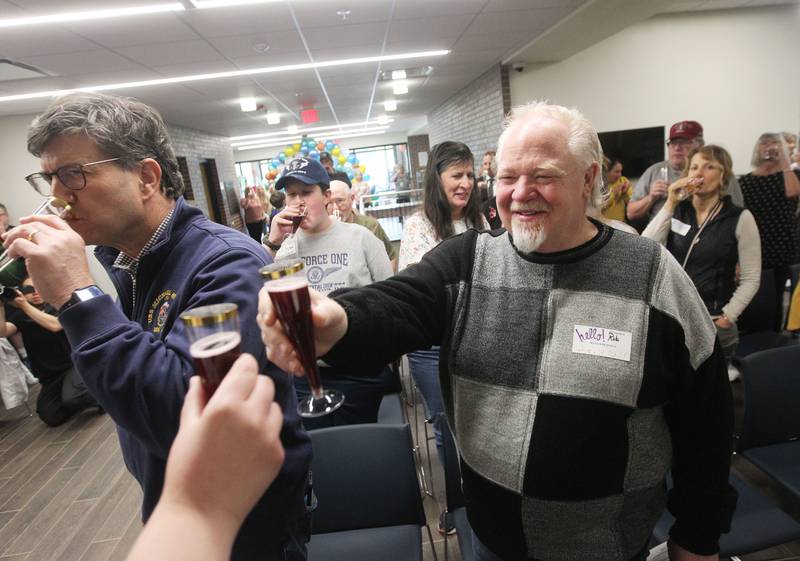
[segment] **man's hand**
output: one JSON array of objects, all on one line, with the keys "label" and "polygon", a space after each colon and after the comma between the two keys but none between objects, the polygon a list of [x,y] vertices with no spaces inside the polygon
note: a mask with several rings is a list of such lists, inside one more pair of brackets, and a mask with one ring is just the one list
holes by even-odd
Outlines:
[{"label": "man's hand", "polygon": [[301,209],[299,205],[287,206],[287,207],[273,217],[269,234],[269,241],[276,245],[280,245],[286,236],[292,233],[292,217],[297,216],[301,214]]},{"label": "man's hand", "polygon": [[12,257],[24,257],[27,269],[34,285],[44,301],[58,309],[69,299],[73,291],[95,283],[90,274],[83,240],[63,219],[50,215],[23,217],[20,225],[3,235],[4,244]]},{"label": "man's hand", "polygon": [[[277,317],[267,290],[263,288],[259,294],[259,310],[257,321],[262,333],[262,339],[266,347],[268,359],[285,371],[300,376],[305,374],[297,353]],[[316,352],[316,356],[321,356],[327,353],[345,334],[347,330],[347,316],[345,310],[335,301],[310,288],[311,312],[314,329]]]},{"label": "man's hand", "polygon": [[17,295],[12,300],[8,302],[10,305],[18,309],[24,309],[25,306],[29,304],[26,298],[18,291],[16,291]]},{"label": "man's hand", "polygon": [[667,195],[668,187],[669,187],[668,183],[662,180],[656,180],[650,187],[650,195],[655,199],[659,199],[663,198]]},{"label": "man's hand", "polygon": [[273,401],[275,389],[271,378],[257,374],[257,362],[251,355],[243,354],[234,364],[212,397],[208,398],[198,376],[192,377],[181,414],[180,428],[171,449],[167,463],[164,490],[159,507],[182,508],[213,518],[214,523],[236,531],[246,516],[278,474],[283,463],[285,453],[280,440],[283,415],[279,405]]},{"label": "man's hand", "polygon": [[689,552],[678,545],[671,540],[668,540],[668,545],[669,561],[719,561],[719,554],[707,555],[699,555]]}]

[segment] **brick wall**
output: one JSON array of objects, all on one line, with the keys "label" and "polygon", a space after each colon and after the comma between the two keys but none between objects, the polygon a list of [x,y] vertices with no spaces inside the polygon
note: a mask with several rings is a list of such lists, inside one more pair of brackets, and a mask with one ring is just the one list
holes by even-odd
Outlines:
[{"label": "brick wall", "polygon": [[504,115],[510,110],[510,92],[507,68],[498,64],[449,98],[427,115],[430,142],[431,146],[446,140],[463,142],[469,146],[479,163],[485,150],[495,150],[497,140],[501,132]]},{"label": "brick wall", "polygon": [[[192,129],[168,125],[170,136],[177,156],[186,158],[186,168],[191,184],[194,200],[187,201],[205,212],[206,216],[212,217],[203,184],[200,165],[202,161],[214,159],[220,182],[225,182],[238,192],[238,184],[235,171],[233,150],[227,137],[218,136]],[[241,220],[238,207],[232,209],[228,202],[227,198],[218,184],[208,186],[217,190],[224,208],[224,215],[223,222],[227,225],[241,229]]]},{"label": "brick wall", "polygon": [[426,134],[418,135],[408,136],[407,140],[408,146],[409,156],[411,164],[411,175],[415,188],[419,188],[418,182],[416,181],[417,173],[421,168],[419,160],[419,152],[430,152],[429,136]]}]

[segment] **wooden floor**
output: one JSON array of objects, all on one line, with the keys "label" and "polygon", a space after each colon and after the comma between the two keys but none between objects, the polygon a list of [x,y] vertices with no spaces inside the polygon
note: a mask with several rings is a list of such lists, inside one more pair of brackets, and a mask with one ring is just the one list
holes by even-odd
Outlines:
[{"label": "wooden floor", "polygon": [[[137,484],[124,467],[114,425],[108,415],[99,415],[93,410],[81,414],[60,427],[50,428],[21,407],[8,412],[0,408],[0,558],[4,561],[74,561],[123,560],[140,530],[139,512],[141,493]],[[35,407],[36,386],[29,400],[30,408]]]},{"label": "wooden floor", "polygon": [[[139,512],[141,493],[136,483],[124,467],[114,426],[108,415],[97,415],[93,410],[79,415],[61,427],[49,428],[22,407],[7,412],[0,407],[0,561],[112,561],[123,560],[140,530]],[[800,521],[800,505],[744,460],[736,457],[733,465],[736,472],[778,501],[782,508]],[[434,497],[426,496],[424,503],[438,559],[443,561],[445,538],[435,531],[443,495],[443,475],[431,440]],[[800,554],[800,541],[742,557],[742,561],[762,561]],[[456,536],[447,537],[449,561],[460,561]],[[427,451],[424,442],[424,430],[419,428],[422,463],[428,471]],[[434,561],[427,535],[423,533],[423,552],[425,561]],[[742,406],[741,384],[733,384],[738,413]],[[30,407],[34,408],[38,387],[34,387],[29,401]]]}]

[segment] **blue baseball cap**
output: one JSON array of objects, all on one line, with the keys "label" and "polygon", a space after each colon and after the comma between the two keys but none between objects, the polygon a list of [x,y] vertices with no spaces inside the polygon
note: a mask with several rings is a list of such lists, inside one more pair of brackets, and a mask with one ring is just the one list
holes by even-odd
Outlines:
[{"label": "blue baseball cap", "polygon": [[325,168],[317,161],[313,159],[304,157],[300,157],[291,160],[285,166],[275,186],[279,190],[284,189],[287,182],[291,179],[295,179],[305,184],[310,185],[318,184],[323,186],[327,189],[329,186],[330,178]]}]

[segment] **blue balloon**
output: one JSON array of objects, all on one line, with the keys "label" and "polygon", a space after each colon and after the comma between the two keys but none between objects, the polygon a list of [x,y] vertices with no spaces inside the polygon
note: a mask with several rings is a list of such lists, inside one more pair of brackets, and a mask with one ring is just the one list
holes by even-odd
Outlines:
[{"label": "blue balloon", "polygon": [[279,159],[281,163],[285,162],[285,161],[287,157],[285,153],[284,152],[280,152],[278,156],[278,160]]},{"label": "blue balloon", "polygon": [[304,156],[307,156],[309,152],[308,148],[307,147],[303,147],[301,150],[301,154]]},{"label": "blue balloon", "polygon": [[354,171],[352,169],[348,169],[346,172],[349,179],[353,180],[355,173],[354,175]]},{"label": "blue balloon", "polygon": [[319,160],[320,156],[319,152],[316,150],[310,150],[308,156],[315,160]]},{"label": "blue balloon", "polygon": [[359,163],[360,162],[356,159],[354,159],[353,163],[352,161],[352,165],[355,169],[355,167],[358,167]]},{"label": "blue balloon", "polygon": [[333,149],[335,145],[335,143],[334,142],[329,140],[325,143],[325,147],[327,151],[329,151]]},{"label": "blue balloon", "polygon": [[362,175],[363,181],[368,182],[370,178],[369,174],[364,174]]},{"label": "blue balloon", "polygon": [[355,163],[356,159],[356,158],[355,154],[352,154],[352,153],[347,156],[347,162],[351,164],[351,165]]}]

